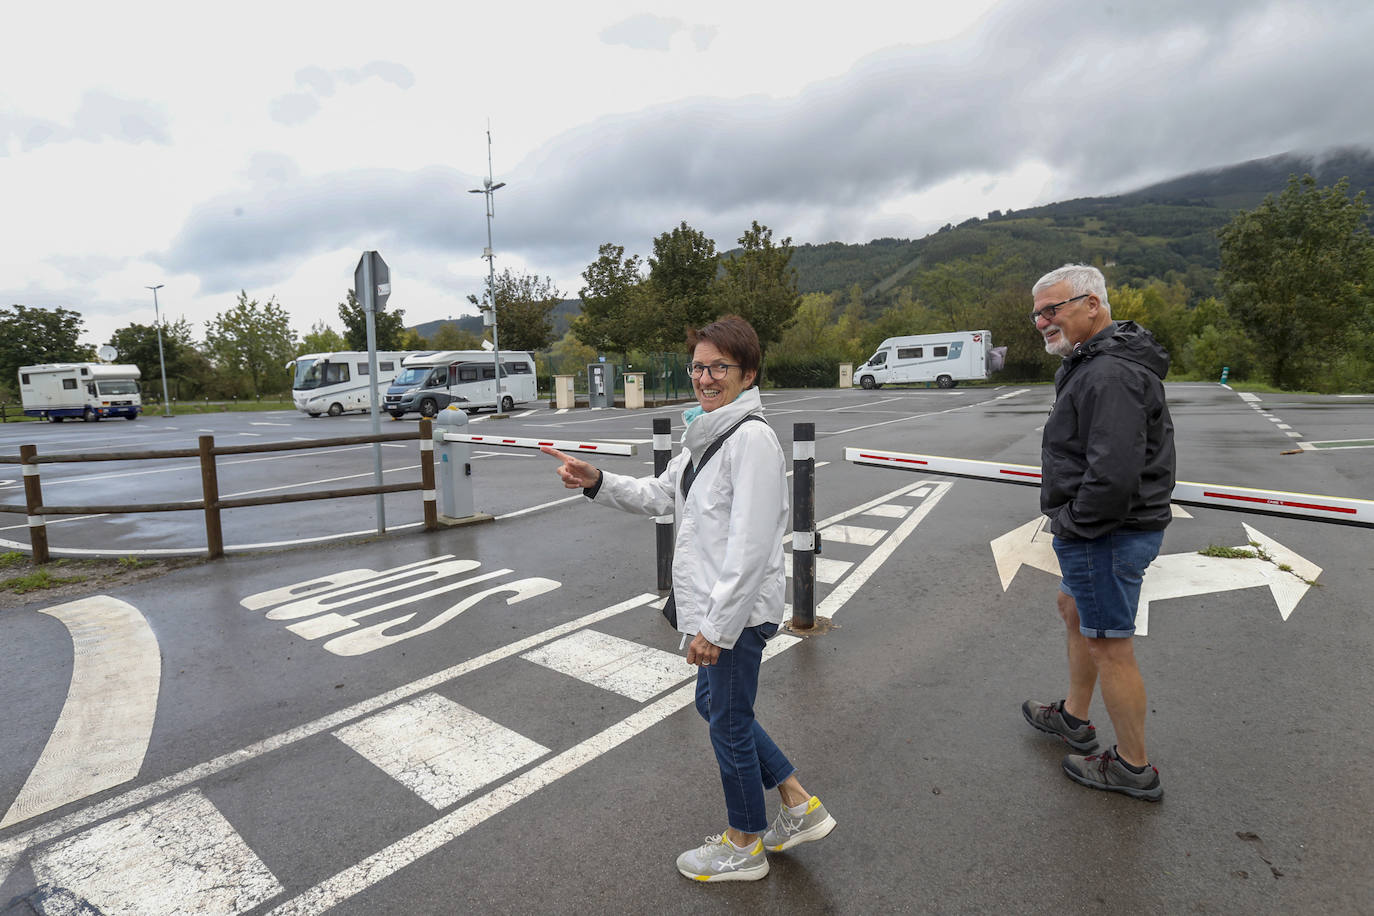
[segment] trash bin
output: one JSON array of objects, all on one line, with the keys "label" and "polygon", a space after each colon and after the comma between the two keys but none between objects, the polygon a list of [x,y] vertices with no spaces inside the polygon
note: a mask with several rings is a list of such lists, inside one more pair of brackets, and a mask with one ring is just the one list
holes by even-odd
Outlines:
[{"label": "trash bin", "polygon": [[554,379],[555,405],[558,409],[567,409],[575,406],[574,376],[568,375],[556,375]]},{"label": "trash bin", "polygon": [[615,364],[597,362],[587,366],[589,408],[609,408],[614,406]]},{"label": "trash bin", "polygon": [[839,388],[853,388],[853,363],[841,363],[839,366]]},{"label": "trash bin", "polygon": [[645,373],[640,372],[624,373],[625,409],[644,409],[644,385]]}]

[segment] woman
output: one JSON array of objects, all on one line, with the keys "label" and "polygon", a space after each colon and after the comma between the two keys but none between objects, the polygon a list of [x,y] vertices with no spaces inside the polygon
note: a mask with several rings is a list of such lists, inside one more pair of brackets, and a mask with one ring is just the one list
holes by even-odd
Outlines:
[{"label": "woman", "polygon": [[[765,849],[779,851],[826,836],[836,824],[820,802],[800,785],[794,767],[753,717],[763,648],[782,620],[786,589],[782,546],[789,518],[784,453],[766,422],[746,422],[763,414],[756,384],[762,353],[755,330],[739,316],[726,316],[689,335],[690,373],[699,406],[684,412],[683,448],[660,476],[639,479],[599,471],[586,462],[545,446],[543,451],[563,461],[557,472],[568,489],[580,488],[595,502],[650,516],[674,515],[678,519],[671,595],[676,608],[678,630],[688,639],[687,663],[699,666],[695,706],[708,723],[726,800],[729,829],[677,858],[680,873],[699,881],[758,880],[769,872]],[[777,787],[782,804],[770,827],[765,807],[765,789]],[[720,439],[717,453],[701,458]]]}]

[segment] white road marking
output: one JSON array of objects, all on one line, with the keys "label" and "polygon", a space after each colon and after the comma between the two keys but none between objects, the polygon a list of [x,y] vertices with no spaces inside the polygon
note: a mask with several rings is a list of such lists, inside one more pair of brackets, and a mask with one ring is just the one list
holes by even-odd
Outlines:
[{"label": "white road marking", "polygon": [[41,610],[67,627],[73,642],[72,676],[65,704],[41,755],[0,825],[1,829],[133,779],[141,768],[155,718],[160,683],[161,661],[158,641],[137,608],[108,596],[94,596]]},{"label": "white road marking", "polygon": [[823,536],[823,542],[840,543],[850,543],[865,546],[872,546],[877,543],[888,533],[887,530],[845,525],[833,525],[824,529]]},{"label": "white road marking", "polygon": [[826,433],[823,435],[830,436],[845,435],[854,432],[871,429],[902,422],[907,422],[948,413],[962,411],[986,405],[1024,393],[1030,389],[1019,389],[989,399],[970,404],[966,404],[937,411],[905,416],[898,418]]},{"label": "white road marking", "polygon": [[0,885],[4,881],[17,858],[24,850],[146,802],[299,741],[336,728],[410,697],[433,689],[447,682],[511,656],[520,654],[543,643],[624,612],[659,600],[659,595],[645,593],[507,645],[305,724],[156,781],[11,837],[0,839]]},{"label": "white road marking", "polygon": [[[817,581],[826,584],[832,584],[840,580],[854,564],[853,562],[836,560],[818,555],[815,559],[815,576]],[[793,575],[793,554],[789,551],[784,553],[785,574],[789,577]]]},{"label": "white road marking", "polygon": [[904,518],[910,511],[912,507],[893,504],[883,504],[867,510],[867,514],[890,518]]},{"label": "white road marking", "polygon": [[524,659],[598,687],[644,702],[695,675],[695,669],[687,665],[684,657],[587,628],[523,655]]},{"label": "white road marking", "polygon": [[[694,702],[696,686],[690,683],[653,702],[615,724],[320,883],[273,909],[270,916],[299,916],[322,913],[386,879],[413,862],[455,840],[473,828],[615,748]],[[847,602],[930,512],[953,484],[947,482],[936,485],[928,498],[817,607],[817,614],[834,618]],[[802,641],[781,632],[769,641],[763,657],[765,662]],[[908,485],[881,497],[875,502],[885,502],[912,491],[917,485]]]},{"label": "white road marking", "polygon": [[548,754],[550,750],[438,694],[428,693],[334,732],[334,736],[436,809],[445,809],[478,789]]},{"label": "white road marking", "polygon": [[171,916],[190,912],[239,915],[282,893],[283,887],[206,797],[194,790],[104,824],[43,851],[34,861],[33,870],[38,883],[72,891],[104,913],[128,913],[143,916]]}]

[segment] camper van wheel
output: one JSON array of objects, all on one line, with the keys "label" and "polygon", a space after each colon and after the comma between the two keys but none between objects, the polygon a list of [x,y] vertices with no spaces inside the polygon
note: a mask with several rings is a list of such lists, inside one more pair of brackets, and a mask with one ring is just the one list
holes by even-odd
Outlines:
[{"label": "camper van wheel", "polygon": [[332,403],[328,409],[328,412],[331,417],[335,417],[339,416],[344,412],[342,406],[338,403]]},{"label": "camper van wheel", "polygon": [[138,419],[138,414],[126,414],[126,420],[133,421]]},{"label": "camper van wheel", "polygon": [[513,399],[509,396],[502,397],[501,406],[501,412],[510,412],[513,408],[514,404]]},{"label": "camper van wheel", "polygon": [[420,412],[422,417],[429,418],[433,418],[438,413],[437,404],[432,398],[425,398],[420,405]]},{"label": "camper van wheel", "polygon": [[84,422],[98,421],[100,419],[90,407],[86,407],[82,416]]},{"label": "camper van wheel", "polygon": [[52,422],[57,423],[61,423],[65,418],[61,416],[50,416],[49,419]]},{"label": "camper van wheel", "polygon": [[404,417],[404,413],[397,411],[391,411],[389,412],[393,419],[400,420]]},{"label": "camper van wheel", "polygon": [[861,387],[866,390],[871,390],[876,387],[874,379],[872,376],[866,375],[861,378]]},{"label": "camper van wheel", "polygon": [[936,381],[938,388],[945,389],[953,388],[955,384],[954,380],[948,375],[939,375]]},{"label": "camper van wheel", "polygon": [[312,418],[318,418],[321,414],[318,412],[308,412],[308,416]]}]

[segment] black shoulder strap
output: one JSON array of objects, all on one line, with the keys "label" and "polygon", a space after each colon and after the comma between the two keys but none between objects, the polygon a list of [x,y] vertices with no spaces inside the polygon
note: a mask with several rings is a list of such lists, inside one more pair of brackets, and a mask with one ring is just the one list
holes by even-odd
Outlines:
[{"label": "black shoulder strap", "polygon": [[701,469],[719,449],[725,440],[748,421],[755,420],[766,423],[763,417],[755,414],[750,414],[745,417],[729,428],[712,442],[695,464],[689,462],[681,477],[681,489],[682,495],[685,500],[696,475]]}]

